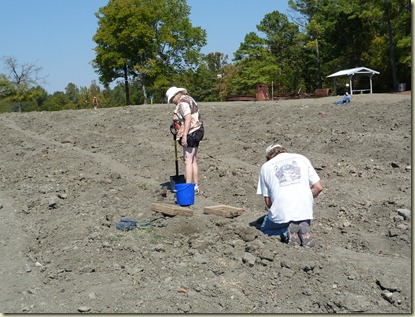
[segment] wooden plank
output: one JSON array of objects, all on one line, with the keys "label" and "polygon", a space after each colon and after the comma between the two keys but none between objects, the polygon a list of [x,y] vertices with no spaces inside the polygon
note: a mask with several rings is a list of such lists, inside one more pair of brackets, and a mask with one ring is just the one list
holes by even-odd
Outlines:
[{"label": "wooden plank", "polygon": [[193,212],[192,210],[174,205],[160,204],[156,203],[152,203],[150,207],[152,211],[158,212],[166,215],[175,216],[175,215],[182,216],[193,216]]},{"label": "wooden plank", "polygon": [[241,208],[233,207],[234,206],[222,205],[216,205],[218,206],[214,206],[206,207],[204,209],[204,213],[207,214],[213,214],[224,217],[229,218],[233,218],[239,216],[245,211]]}]

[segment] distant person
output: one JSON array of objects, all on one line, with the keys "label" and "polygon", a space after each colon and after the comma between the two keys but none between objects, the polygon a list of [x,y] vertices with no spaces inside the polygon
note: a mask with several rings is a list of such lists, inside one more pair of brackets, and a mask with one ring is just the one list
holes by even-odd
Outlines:
[{"label": "distant person", "polygon": [[349,92],[346,92],[341,101],[337,102],[338,105],[345,104],[346,104],[350,103],[351,99],[351,96],[347,93]]},{"label": "distant person", "polygon": [[172,103],[176,105],[176,107],[173,113],[173,122],[171,126],[171,131],[176,135],[178,142],[183,148],[183,157],[185,168],[185,173],[186,183],[195,183],[195,193],[199,193],[199,171],[196,157],[200,141],[204,138],[204,128],[201,120],[201,116],[199,112],[199,108],[195,100],[187,94],[187,90],[184,88],[178,88],[174,86],[167,90],[166,95],[168,104]]},{"label": "distant person", "polygon": [[95,110],[97,110],[97,109],[99,105],[98,101],[96,97],[93,97],[93,105]]},{"label": "distant person", "polygon": [[261,226],[261,231],[268,235],[276,235],[281,237],[281,241],[289,244],[307,246],[314,246],[315,242],[311,235],[311,230],[310,225],[313,218],[313,208],[314,200],[324,188],[318,175],[308,159],[303,155],[292,153],[287,153],[287,149],[279,144],[271,145],[266,148],[266,158],[267,162],[263,164],[260,170],[257,192],[257,194],[264,196],[265,204],[269,209],[265,217]]}]

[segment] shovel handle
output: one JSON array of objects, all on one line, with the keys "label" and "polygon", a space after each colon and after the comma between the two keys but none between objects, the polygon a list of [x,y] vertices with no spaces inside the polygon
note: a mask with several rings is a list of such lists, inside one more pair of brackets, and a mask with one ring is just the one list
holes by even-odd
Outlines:
[{"label": "shovel handle", "polygon": [[173,134],[174,149],[175,151],[175,160],[178,161],[178,152],[177,147],[176,134]]},{"label": "shovel handle", "polygon": [[176,171],[176,175],[177,177],[179,173],[178,166],[178,152],[177,147],[176,134],[173,134],[173,139],[175,154],[175,163]]}]

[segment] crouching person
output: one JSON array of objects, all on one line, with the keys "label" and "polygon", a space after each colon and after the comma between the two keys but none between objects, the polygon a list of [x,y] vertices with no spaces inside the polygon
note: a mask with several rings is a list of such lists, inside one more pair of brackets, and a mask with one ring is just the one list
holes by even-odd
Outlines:
[{"label": "crouching person", "polygon": [[318,175],[308,159],[303,155],[292,153],[287,153],[287,149],[277,143],[276,145],[270,145],[266,150],[266,158],[267,162],[262,165],[260,172],[257,191],[257,194],[264,196],[265,204],[269,209],[261,226],[261,231],[268,235],[277,235],[281,237],[281,241],[289,244],[307,246],[314,246],[315,242],[311,235],[311,221],[313,218],[313,208],[314,200],[324,188]]}]

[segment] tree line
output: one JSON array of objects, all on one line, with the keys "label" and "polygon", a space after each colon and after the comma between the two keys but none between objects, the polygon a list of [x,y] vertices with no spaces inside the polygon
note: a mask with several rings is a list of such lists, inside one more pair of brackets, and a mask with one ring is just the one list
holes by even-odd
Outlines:
[{"label": "tree line", "polygon": [[[340,70],[364,66],[381,72],[373,81],[373,92],[397,92],[399,83],[411,84],[411,2],[402,0],[288,0],[289,10],[287,15],[277,11],[266,14],[253,31],[247,34],[232,58],[220,52],[203,54],[199,51],[206,43],[206,32],[202,27],[193,26],[189,18],[191,8],[185,0],[110,0],[106,6],[100,8],[96,14],[98,21],[98,28],[92,40],[96,43],[95,58],[92,63],[103,89],[95,81],[88,87],[78,87],[70,82],[63,92],[56,92],[50,95],[39,84],[39,68],[31,64],[22,65],[22,74],[16,72],[18,62],[12,57],[3,59],[10,74],[0,74],[0,111],[20,111],[78,109],[92,107],[92,98],[96,95],[102,107],[165,102],[165,91],[172,85],[186,87],[198,101],[221,101],[232,95],[254,95],[258,84],[272,85],[275,94],[284,94],[302,91],[312,94],[316,88],[332,87],[332,82],[325,77]],[[346,89],[347,78],[339,79],[337,86],[339,91]]]}]

